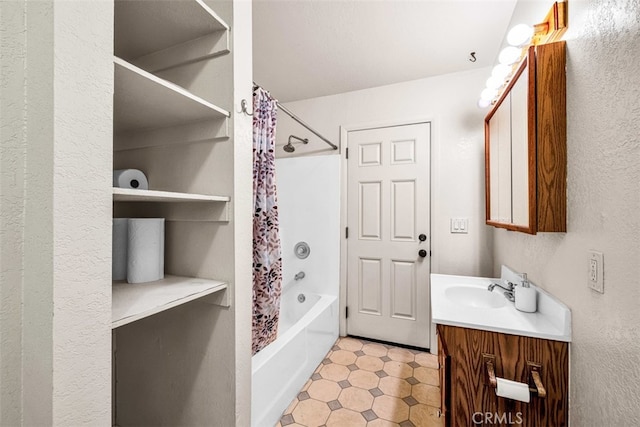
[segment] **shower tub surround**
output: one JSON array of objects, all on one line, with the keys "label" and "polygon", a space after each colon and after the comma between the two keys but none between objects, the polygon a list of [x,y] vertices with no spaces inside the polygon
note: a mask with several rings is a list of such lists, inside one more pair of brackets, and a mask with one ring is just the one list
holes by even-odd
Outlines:
[{"label": "shower tub surround", "polygon": [[[252,425],[258,427],[275,425],[283,412],[295,397],[338,338],[338,313],[340,233],[340,156],[293,157],[276,160],[276,172],[283,268],[283,273],[280,321],[277,339],[252,357]],[[299,242],[307,242],[310,248],[309,257],[302,259],[297,258],[294,249]],[[304,272],[304,277],[295,280],[296,274]]]}]

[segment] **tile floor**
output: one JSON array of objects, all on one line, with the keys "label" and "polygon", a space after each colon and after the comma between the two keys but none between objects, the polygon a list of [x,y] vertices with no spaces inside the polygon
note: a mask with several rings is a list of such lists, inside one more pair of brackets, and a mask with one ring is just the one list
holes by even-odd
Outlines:
[{"label": "tile floor", "polygon": [[437,357],[428,353],[342,336],[336,343],[298,395],[284,413],[276,427],[318,427],[322,426],[357,427],[361,426],[374,427],[440,427],[444,425],[442,419],[438,417],[440,402],[439,375]]}]

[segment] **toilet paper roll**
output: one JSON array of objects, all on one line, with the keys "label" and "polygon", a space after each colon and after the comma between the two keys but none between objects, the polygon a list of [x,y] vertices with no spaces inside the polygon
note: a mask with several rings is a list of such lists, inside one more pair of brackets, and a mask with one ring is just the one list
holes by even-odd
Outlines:
[{"label": "toilet paper roll", "polygon": [[148,190],[148,182],[147,178],[143,172],[137,169],[122,169],[120,170],[114,170],[113,177],[113,185],[114,187],[135,189]]},{"label": "toilet paper roll", "polygon": [[530,402],[530,393],[528,384],[513,381],[498,377],[496,378],[497,382],[496,393],[497,396],[516,400],[528,403]]},{"label": "toilet paper roll", "polygon": [[130,283],[141,283],[155,281],[164,278],[164,218],[155,218],[145,219],[133,218],[128,220],[128,249],[127,272],[127,281]]},{"label": "toilet paper roll", "polygon": [[128,219],[124,218],[113,218],[112,239],[112,280],[125,280],[127,277],[127,267],[128,227]]}]

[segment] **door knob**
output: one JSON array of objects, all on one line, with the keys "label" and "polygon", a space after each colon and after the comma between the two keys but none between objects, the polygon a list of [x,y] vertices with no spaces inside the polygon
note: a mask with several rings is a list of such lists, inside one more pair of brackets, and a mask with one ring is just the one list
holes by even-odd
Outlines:
[{"label": "door knob", "polygon": [[427,237],[425,234],[420,234],[418,237],[419,241],[422,242],[426,241]]},{"label": "door knob", "polygon": [[427,251],[423,249],[421,249],[420,251],[419,249],[418,255],[423,258],[427,256]]}]

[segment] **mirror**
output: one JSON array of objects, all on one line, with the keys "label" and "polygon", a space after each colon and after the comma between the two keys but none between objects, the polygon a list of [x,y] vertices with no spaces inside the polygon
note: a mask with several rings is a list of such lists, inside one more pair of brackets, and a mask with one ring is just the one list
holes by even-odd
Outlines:
[{"label": "mirror", "polygon": [[487,224],[495,226],[534,234],[536,230],[535,199],[536,194],[535,179],[535,95],[528,96],[535,93],[535,73],[530,71],[528,66],[532,61],[533,50],[531,48],[528,55],[519,66],[511,81],[485,120],[486,193]]}]

